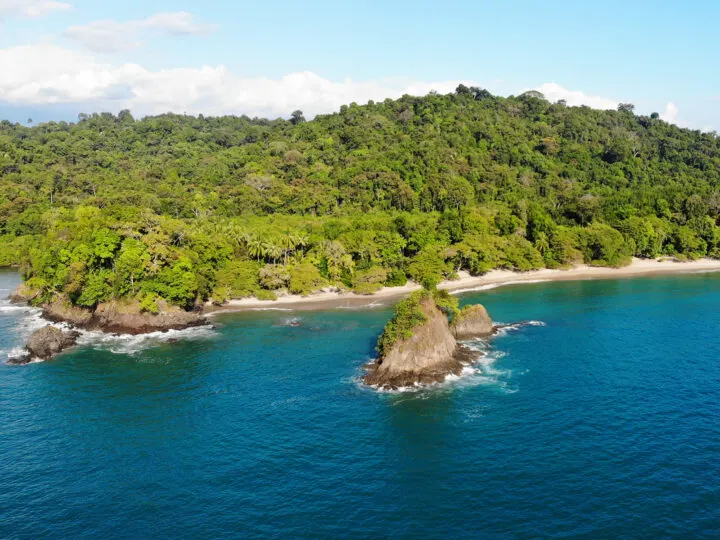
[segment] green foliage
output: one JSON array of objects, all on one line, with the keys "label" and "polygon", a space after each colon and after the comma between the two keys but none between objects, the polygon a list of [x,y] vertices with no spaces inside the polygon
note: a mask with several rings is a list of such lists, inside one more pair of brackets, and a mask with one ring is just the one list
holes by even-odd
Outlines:
[{"label": "green foliage", "polygon": [[324,286],[325,282],[318,269],[312,263],[307,262],[293,266],[290,270],[290,274],[289,291],[294,294],[298,294],[306,296]]},{"label": "green foliage", "polygon": [[259,280],[261,285],[268,290],[275,290],[285,288],[288,286],[290,279],[290,273],[288,268],[285,265],[272,264],[262,267],[259,271]]},{"label": "green foliage", "polygon": [[458,315],[459,311],[459,302],[457,298],[445,290],[436,290],[433,293],[433,298],[437,307],[452,319]]},{"label": "green foliage", "polygon": [[273,301],[277,300],[277,295],[272,291],[271,291],[260,289],[255,294],[256,298],[259,300],[264,300]]},{"label": "green foliage", "polygon": [[38,285],[39,299],[63,292],[78,305],[92,306],[106,299],[155,297],[186,308],[209,299],[218,302],[247,295],[267,295],[284,288],[305,295],[329,283],[369,291],[379,286],[380,268],[389,269],[383,283],[401,286],[408,277],[430,288],[461,270],[480,275],[497,267],[525,271],[545,266],[555,268],[579,262],[615,266],[627,263],[631,256],[720,257],[720,141],[715,134],[682,129],[654,117],[637,116],[629,103],[614,112],[553,104],[534,92],[502,99],[484,90],[459,86],[456,92],[342,107],[340,112],[307,121],[299,110],[289,120],[165,115],[136,120],[128,113],[83,115],[77,124],[51,122],[30,127],[0,121],[0,266],[19,266],[24,278]]},{"label": "green foliage", "polygon": [[141,311],[156,314],[159,312],[158,299],[157,295],[151,293],[147,293],[140,296],[140,307]]},{"label": "green foliage", "polygon": [[388,277],[388,271],[381,267],[374,267],[367,270],[355,272],[353,282],[353,289],[356,294],[371,294],[381,289]]},{"label": "green foliage", "polygon": [[381,359],[390,351],[392,347],[398,340],[405,339],[409,339],[412,335],[413,329],[427,320],[421,308],[421,302],[432,297],[431,293],[426,290],[420,290],[413,293],[407,298],[401,301],[396,305],[393,317],[386,325],[384,330],[377,343],[377,350]]},{"label": "green foliage", "polygon": [[82,292],[75,302],[80,306],[87,307],[95,307],[96,305],[109,299],[112,291],[110,284],[112,277],[112,273],[108,270],[99,270],[87,274],[82,288]]},{"label": "green foliage", "polygon": [[395,268],[388,273],[388,276],[384,285],[390,287],[406,286],[408,278],[404,270],[397,268]]},{"label": "green foliage", "polygon": [[585,260],[589,264],[599,266],[610,266],[615,267],[629,264],[632,255],[635,250],[635,246],[633,240],[627,241],[620,232],[607,225],[601,224],[594,224],[584,230],[582,236],[582,244]]},{"label": "green foliage", "polygon": [[6,235],[7,236],[0,236],[0,267],[20,266],[22,259],[22,253],[27,250],[27,246],[30,240],[30,237],[18,237]]},{"label": "green foliage", "polygon": [[260,287],[258,274],[259,266],[255,261],[249,261],[236,260],[227,263],[217,271],[215,282],[215,289],[213,293],[213,298],[216,302],[221,303],[230,299],[236,299],[250,297],[256,295],[259,291]]},{"label": "green foliage", "polygon": [[196,298],[198,287],[197,277],[188,258],[183,257],[173,263],[172,265],[162,269],[155,278],[145,283],[144,291],[148,292],[152,292],[174,304],[185,307],[189,307]]},{"label": "green foliage", "polygon": [[413,280],[420,284],[426,289],[434,289],[450,271],[450,268],[440,251],[439,246],[428,246],[417,255],[409,266],[408,273]]}]

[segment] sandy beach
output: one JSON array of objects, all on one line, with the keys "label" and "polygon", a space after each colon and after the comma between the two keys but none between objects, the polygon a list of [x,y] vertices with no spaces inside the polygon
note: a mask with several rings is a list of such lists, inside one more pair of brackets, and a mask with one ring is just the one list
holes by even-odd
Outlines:
[{"label": "sandy beach", "polygon": [[[499,286],[548,281],[558,281],[625,278],[652,275],[720,271],[720,260],[710,259],[702,259],[686,262],[679,262],[672,260],[655,260],[634,258],[629,266],[618,268],[596,267],[584,265],[578,265],[568,269],[543,269],[524,272],[518,272],[506,270],[494,270],[481,276],[471,276],[465,272],[460,272],[459,279],[441,283],[438,287],[456,294],[492,288]],[[207,314],[251,310],[317,310],[331,308],[355,308],[385,305],[420,288],[417,284],[410,282],[403,287],[385,287],[371,295],[358,295],[351,292],[320,292],[306,297],[295,295],[284,295],[273,301],[251,298],[229,301],[226,305],[207,308]]]}]

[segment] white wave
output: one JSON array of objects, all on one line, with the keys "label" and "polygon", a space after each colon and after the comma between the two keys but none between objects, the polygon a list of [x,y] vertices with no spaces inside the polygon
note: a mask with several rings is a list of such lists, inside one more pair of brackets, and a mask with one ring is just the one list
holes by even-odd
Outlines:
[{"label": "white wave", "polygon": [[37,309],[29,306],[15,305],[0,305],[0,313],[15,313],[31,311]]},{"label": "white wave", "polygon": [[169,342],[202,339],[210,339],[216,336],[217,332],[210,326],[199,326],[180,330],[170,330],[166,332],[155,332],[137,335],[115,334],[110,334],[100,331],[81,331],[77,343],[78,347],[90,347],[96,350],[106,350],[115,354],[134,355],[144,350]]},{"label": "white wave", "polygon": [[22,347],[15,347],[10,350],[7,354],[8,358],[13,358],[22,357],[26,355],[26,350]]},{"label": "white wave", "polygon": [[351,310],[371,309],[385,307],[385,304],[380,302],[375,301],[368,304],[359,305],[343,306],[337,306],[336,309]]},{"label": "white wave", "polygon": [[265,308],[248,308],[249,311],[278,311],[285,312],[294,311],[290,308],[284,308],[269,307]]},{"label": "white wave", "polygon": [[545,322],[534,320],[530,320],[517,323],[509,324],[505,325],[501,323],[497,323],[498,328],[495,333],[495,337],[503,337],[507,335],[510,331],[516,331],[528,326],[541,327],[547,326]]},{"label": "white wave", "polygon": [[499,283],[493,283],[466,288],[450,291],[450,294],[454,295],[459,294],[470,292],[477,292],[494,289],[505,286],[523,284],[541,283],[551,281],[547,279],[537,279],[533,280],[518,280],[510,281]]},{"label": "white wave", "polygon": [[[11,314],[20,314],[13,332],[16,343],[25,343],[32,333],[46,326],[53,326],[62,330],[74,330],[79,332],[77,347],[90,347],[96,350],[107,350],[116,354],[134,355],[146,349],[168,342],[201,339],[209,339],[218,335],[212,326],[205,326],[193,327],[181,330],[170,330],[166,332],[156,332],[134,336],[130,335],[113,334],[97,331],[78,330],[65,323],[52,323],[42,317],[42,309],[24,306],[0,306],[0,312],[5,312]],[[8,358],[17,357],[25,348],[16,346],[6,354]],[[8,307],[17,308],[12,310],[4,309]]]},{"label": "white wave", "polygon": [[292,317],[284,319],[273,326],[294,327],[298,327],[302,325],[302,318],[298,317]]}]

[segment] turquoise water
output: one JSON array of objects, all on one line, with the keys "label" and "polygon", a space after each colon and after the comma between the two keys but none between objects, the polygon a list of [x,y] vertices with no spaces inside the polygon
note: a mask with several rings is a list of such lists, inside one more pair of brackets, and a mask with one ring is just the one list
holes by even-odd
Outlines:
[{"label": "turquoise water", "polygon": [[[445,538],[569,536],[576,537],[719,537],[720,521],[720,274],[700,274],[691,276],[536,284],[506,287],[463,296],[463,302],[483,302],[497,321],[541,320],[545,326],[526,326],[496,338],[476,372],[435,390],[385,395],[361,388],[356,381],[389,314],[389,308],[298,313],[266,311],[221,316],[217,330],[199,330],[173,344],[164,337],[115,339],[86,334],[79,348],[50,362],[20,367],[0,366],[0,538],[284,537]],[[5,356],[37,322],[36,313],[0,306],[0,355]],[[4,296],[18,279],[15,273],[0,273],[0,295]],[[287,324],[296,315],[299,327]]]}]

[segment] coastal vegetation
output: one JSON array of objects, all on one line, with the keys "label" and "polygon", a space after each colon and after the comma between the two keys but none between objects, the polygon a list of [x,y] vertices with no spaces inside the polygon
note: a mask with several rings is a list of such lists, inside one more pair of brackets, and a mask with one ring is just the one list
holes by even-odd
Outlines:
[{"label": "coastal vegetation", "polygon": [[[429,288],[463,270],[477,276],[495,268],[526,270],[582,263],[620,267],[634,256],[650,258],[665,255],[689,259],[720,256],[720,141],[715,134],[678,128],[653,115],[636,115],[628,103],[611,112],[550,102],[535,91],[504,99],[460,84],[455,93],[343,106],[339,112],[306,121],[299,110],[286,120],[168,115],[135,120],[130,113],[80,115],[78,123],[52,122],[30,127],[0,121],[0,266],[19,266],[34,302],[43,303],[60,294],[72,304],[91,310],[108,301],[133,300],[147,313],[156,313],[165,303],[188,309],[200,304],[253,296],[272,300],[281,290],[304,296],[327,286],[369,294],[384,286],[404,285],[409,278]],[[398,319],[398,336],[417,314],[408,303],[408,316]]]}]

